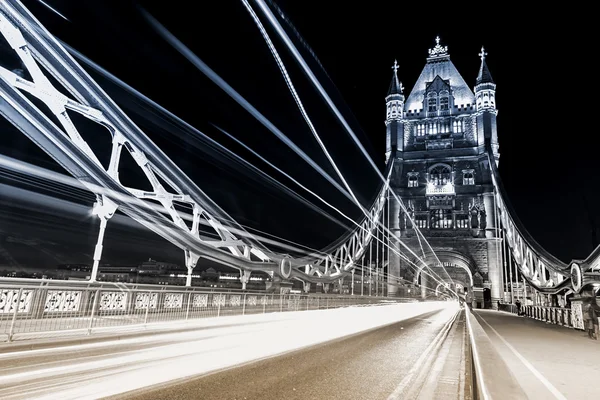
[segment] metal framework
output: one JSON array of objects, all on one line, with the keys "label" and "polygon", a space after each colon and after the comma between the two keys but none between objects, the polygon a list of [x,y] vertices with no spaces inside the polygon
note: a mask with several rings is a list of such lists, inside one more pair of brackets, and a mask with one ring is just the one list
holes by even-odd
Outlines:
[{"label": "metal framework", "polygon": [[[100,230],[93,258],[94,262],[91,280],[95,281],[102,252],[104,234],[107,223],[117,209],[161,236],[183,250],[188,271],[186,285],[190,287],[192,272],[199,258],[205,258],[239,270],[244,288],[252,271],[265,271],[285,279],[297,279],[309,284],[313,282],[333,282],[351,273],[371,242],[374,230],[379,225],[386,199],[392,164],[387,166],[387,179],[369,214],[354,230],[318,255],[295,259],[287,255],[272,252],[232,219],[181,171],[116,104],[92,79],[87,73],[18,0],[2,0],[0,4],[0,31],[22,62],[31,77],[31,81],[0,66],[0,113],[98,197],[92,212],[100,218]],[[82,138],[70,115],[72,111],[106,128],[112,137],[112,149],[108,166],[103,166],[93,148]],[[151,185],[153,190],[147,191],[124,186],[119,179],[120,158],[123,150],[128,151]],[[58,125],[26,97],[25,92],[43,102],[60,125]],[[73,96],[66,96],[54,86],[45,73],[49,74]],[[191,210],[191,215],[181,211],[182,206]]]},{"label": "metal framework", "polygon": [[585,285],[592,284],[600,284],[600,246],[584,261],[573,260],[570,264],[566,264],[548,252],[530,235],[517,217],[514,210],[508,201],[508,197],[503,186],[497,166],[495,157],[488,142],[487,152],[494,188],[499,221],[504,231],[507,243],[514,260],[521,275],[533,289],[544,294],[555,294],[571,291],[578,294]]}]

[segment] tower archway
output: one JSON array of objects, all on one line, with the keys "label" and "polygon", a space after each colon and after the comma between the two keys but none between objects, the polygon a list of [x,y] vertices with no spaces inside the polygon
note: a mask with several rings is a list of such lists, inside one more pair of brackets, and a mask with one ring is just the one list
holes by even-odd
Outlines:
[{"label": "tower archway", "polygon": [[435,255],[431,254],[427,254],[423,262],[415,261],[415,263],[418,267],[414,275],[413,284],[421,288],[422,297],[428,297],[429,292],[435,293],[435,291],[439,290],[438,285],[448,282],[460,283],[467,293],[472,296],[473,292],[474,282],[475,263],[469,258],[459,252],[446,250],[447,251],[436,251]]}]

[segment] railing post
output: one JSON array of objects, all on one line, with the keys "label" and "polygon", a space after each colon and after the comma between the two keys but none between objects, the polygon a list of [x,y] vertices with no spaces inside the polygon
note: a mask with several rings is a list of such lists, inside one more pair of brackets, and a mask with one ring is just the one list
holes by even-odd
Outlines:
[{"label": "railing post", "polygon": [[192,292],[190,292],[188,296],[188,299],[186,311],[186,315],[185,320],[188,320],[189,315],[189,311],[191,302]]},{"label": "railing post", "polygon": [[242,315],[245,315],[246,301],[246,295],[247,297],[246,293],[244,293],[243,298],[243,304]]},{"label": "railing post", "polygon": [[217,303],[218,308],[217,313],[217,317],[220,317],[221,301],[220,302],[221,297],[220,293],[218,299],[220,300]]},{"label": "railing post", "polygon": [[14,327],[17,315],[20,302],[23,290],[23,288],[20,288],[18,294],[17,299],[14,310],[10,328],[8,338],[8,342],[11,342],[14,332]]},{"label": "railing post", "polygon": [[152,292],[149,292],[148,295],[148,303],[146,309],[144,321],[144,324],[147,324],[148,317],[149,311],[151,304],[152,295],[151,297]]},{"label": "railing post", "polygon": [[266,306],[268,297],[266,296],[264,296],[263,299],[263,314],[266,313]]},{"label": "railing post", "polygon": [[94,294],[94,298],[90,315],[90,321],[88,327],[88,335],[91,335],[92,330],[93,326],[93,323],[95,315],[95,311],[97,304],[98,296],[99,298],[100,289],[97,289]]},{"label": "railing post", "polygon": [[284,311],[283,310],[283,296],[282,294],[278,295],[280,296],[280,312]]}]

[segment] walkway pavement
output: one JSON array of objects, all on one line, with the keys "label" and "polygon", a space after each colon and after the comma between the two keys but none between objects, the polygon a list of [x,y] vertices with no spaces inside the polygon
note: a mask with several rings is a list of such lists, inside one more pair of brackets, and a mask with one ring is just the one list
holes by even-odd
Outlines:
[{"label": "walkway pavement", "polygon": [[543,322],[525,317],[521,317],[505,312],[486,310],[474,310],[474,314],[511,371],[530,399],[534,400],[565,399],[586,399],[596,398],[600,389],[600,341],[589,339],[586,332]]}]

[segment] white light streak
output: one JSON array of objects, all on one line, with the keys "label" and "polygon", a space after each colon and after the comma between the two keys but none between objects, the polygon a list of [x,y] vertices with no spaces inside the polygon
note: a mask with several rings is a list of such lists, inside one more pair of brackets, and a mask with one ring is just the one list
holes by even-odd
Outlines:
[{"label": "white light streak", "polygon": [[38,0],[39,4],[40,3],[59,16],[69,22],[72,22],[57,10],[42,0]]}]

